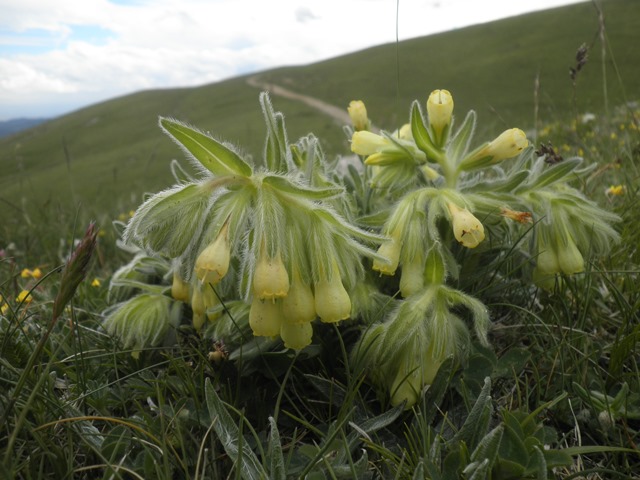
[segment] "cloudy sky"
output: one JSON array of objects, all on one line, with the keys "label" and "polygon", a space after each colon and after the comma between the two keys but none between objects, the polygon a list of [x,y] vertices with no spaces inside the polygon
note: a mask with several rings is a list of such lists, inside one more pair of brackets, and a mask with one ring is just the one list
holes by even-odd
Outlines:
[{"label": "cloudy sky", "polygon": [[376,45],[396,41],[396,9],[399,2],[398,29],[400,40],[458,28],[523,13],[582,1],[578,0],[243,0],[0,0],[0,120],[19,117],[47,117],[59,115],[89,104],[142,89],[199,85],[251,72],[279,66],[309,63]]}]

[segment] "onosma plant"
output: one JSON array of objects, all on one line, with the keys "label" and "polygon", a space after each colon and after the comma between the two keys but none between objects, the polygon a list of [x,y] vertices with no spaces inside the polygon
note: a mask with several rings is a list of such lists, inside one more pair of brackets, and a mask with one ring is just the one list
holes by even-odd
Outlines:
[{"label": "onosma plant", "polygon": [[[590,170],[576,157],[552,165],[536,155],[522,130],[511,128],[487,143],[475,140],[476,113],[470,111],[457,126],[453,116],[453,98],[447,90],[434,90],[427,100],[425,112],[417,100],[411,107],[409,122],[394,132],[374,132],[363,102],[355,101],[348,106],[353,125],[345,128],[356,162],[325,158],[317,139],[312,134],[290,144],[283,115],[274,111],[266,93],[260,96],[267,131],[264,155],[254,162],[240,155],[235,148],[177,120],[160,118],[160,127],[182,148],[198,173],[194,178],[174,163],[175,186],[147,198],[123,230],[123,246],[133,254],[133,260],[115,273],[109,292],[115,303],[105,314],[105,327],[137,356],[145,348],[174,342],[176,328],[190,320],[194,329],[224,345],[230,361],[280,349],[303,350],[314,344],[314,335],[328,324],[353,321],[363,331],[358,341],[349,345],[352,364],[364,368],[395,405],[413,406],[447,357],[462,360],[472,337],[486,344],[491,315],[478,295],[460,288],[460,272],[474,270],[474,274],[551,290],[584,270],[589,257],[604,254],[617,235],[610,225],[618,219],[586,198],[574,185]],[[508,261],[510,269],[495,270]]]}]

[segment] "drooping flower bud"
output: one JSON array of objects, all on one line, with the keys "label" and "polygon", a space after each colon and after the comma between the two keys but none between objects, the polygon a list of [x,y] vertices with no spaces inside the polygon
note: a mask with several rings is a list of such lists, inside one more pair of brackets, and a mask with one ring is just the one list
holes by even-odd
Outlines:
[{"label": "drooping flower bud", "polygon": [[370,122],[367,115],[367,111],[364,103],[360,100],[351,101],[348,107],[348,113],[351,119],[353,126],[356,131],[364,131],[369,130],[370,126]]},{"label": "drooping flower bud", "polygon": [[314,296],[310,286],[301,279],[297,271],[293,270],[292,281],[287,296],[282,299],[282,310],[284,322],[291,325],[297,325],[311,322],[316,318],[316,314]]},{"label": "drooping flower bud", "polygon": [[451,123],[452,115],[454,104],[452,96],[448,90],[434,90],[430,95],[427,102],[427,110],[429,122],[434,132],[438,135]]},{"label": "drooping flower bud", "polygon": [[250,309],[249,316],[249,324],[253,332],[254,336],[261,336],[274,337],[279,335],[282,322],[282,317],[281,304],[279,300],[268,299],[264,299],[254,296]]},{"label": "drooping flower bud", "polygon": [[465,208],[460,208],[453,203],[449,203],[448,208],[451,216],[454,235],[457,241],[467,248],[476,248],[485,238],[483,225],[474,215]]},{"label": "drooping flower bud", "polygon": [[584,271],[584,259],[572,238],[568,236],[566,244],[559,244],[557,251],[558,263],[562,272],[567,275],[570,275]]},{"label": "drooping flower bud", "polygon": [[396,406],[406,401],[405,409],[408,409],[416,403],[424,386],[432,384],[435,377],[444,359],[436,359],[433,355],[433,346],[430,345],[422,351],[415,351],[411,348],[404,352],[396,375],[391,385],[391,401],[392,405]]},{"label": "drooping flower bud", "polygon": [[300,350],[311,344],[313,332],[313,328],[310,322],[298,324],[292,324],[285,322],[281,323],[280,335],[286,348],[290,348],[296,350]]},{"label": "drooping flower bud", "polygon": [[325,278],[315,284],[315,309],[322,322],[327,323],[332,323],[347,319],[351,314],[351,301],[347,292],[342,283],[338,267],[334,264],[332,267],[332,271],[329,279]]},{"label": "drooping flower bud", "polygon": [[268,258],[263,249],[255,269],[253,279],[253,287],[254,295],[260,299],[272,299],[285,297],[288,293],[290,287],[288,274],[280,254],[276,254],[274,258]]},{"label": "drooping flower bud", "polygon": [[230,261],[230,249],[228,235],[228,223],[225,223],[215,240],[202,251],[195,262],[195,270],[196,276],[202,283],[216,285],[225,276],[228,270]]},{"label": "drooping flower bud", "polygon": [[390,275],[394,275],[398,267],[400,255],[402,247],[402,242],[398,235],[392,235],[392,237],[381,244],[377,253],[387,260],[374,259],[372,269],[381,273],[379,274]]},{"label": "drooping flower bud", "polygon": [[171,290],[171,294],[174,299],[180,301],[185,302],[189,302],[189,284],[183,280],[179,273],[177,269],[173,273],[173,280]]}]

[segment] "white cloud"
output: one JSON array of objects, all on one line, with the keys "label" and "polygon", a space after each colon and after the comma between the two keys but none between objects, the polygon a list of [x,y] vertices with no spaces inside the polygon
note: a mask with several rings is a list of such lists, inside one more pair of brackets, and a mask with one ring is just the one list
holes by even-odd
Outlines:
[{"label": "white cloud", "polygon": [[[274,2],[255,0],[140,0],[123,4],[100,0],[4,0],[0,20],[0,101],[0,120],[23,115],[53,115],[95,101],[141,89],[198,85],[245,73],[248,67],[257,70],[283,65],[307,63],[395,40],[396,0],[327,0],[305,4],[298,0],[281,0]],[[400,40],[518,13],[524,2],[503,2],[499,0],[442,0],[435,9],[433,0],[405,0],[400,2]],[[579,0],[538,0],[536,7],[544,8],[555,3],[573,3]],[[92,27],[100,28],[99,43],[90,38]]]}]

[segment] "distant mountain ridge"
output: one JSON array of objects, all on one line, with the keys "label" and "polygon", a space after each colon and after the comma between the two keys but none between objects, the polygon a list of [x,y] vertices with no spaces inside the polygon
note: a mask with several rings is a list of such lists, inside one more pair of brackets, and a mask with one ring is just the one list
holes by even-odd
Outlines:
[{"label": "distant mountain ridge", "polygon": [[28,129],[50,120],[49,118],[16,118],[4,121],[0,121],[0,138],[6,137],[15,133],[17,133]]},{"label": "distant mountain ridge", "polygon": [[[178,147],[158,127],[158,116],[175,118],[212,134],[215,138],[240,146],[240,155],[259,159],[264,152],[265,127],[257,96],[265,89],[271,92],[274,107],[285,115],[290,142],[314,132],[328,157],[350,152],[349,144],[333,112],[341,110],[343,119],[350,100],[363,100],[375,126],[392,132],[408,120],[410,103],[417,98],[423,107],[431,89],[447,88],[455,98],[454,120],[460,123],[469,109],[475,109],[479,120],[476,143],[514,126],[531,132],[553,123],[569,128],[579,115],[586,112],[606,116],[608,110],[640,99],[640,34],[636,19],[640,18],[640,0],[600,0],[606,31],[604,50],[599,42],[600,16],[590,1],[375,47],[309,65],[283,67],[195,87],[145,90],[88,106],[0,140],[0,234],[25,214],[41,215],[47,205],[58,212],[79,205],[98,214],[127,212],[139,204],[144,193],[165,189],[175,182],[168,165],[173,158],[189,167]],[[588,61],[573,82],[569,75],[579,46],[590,45]]]}]

